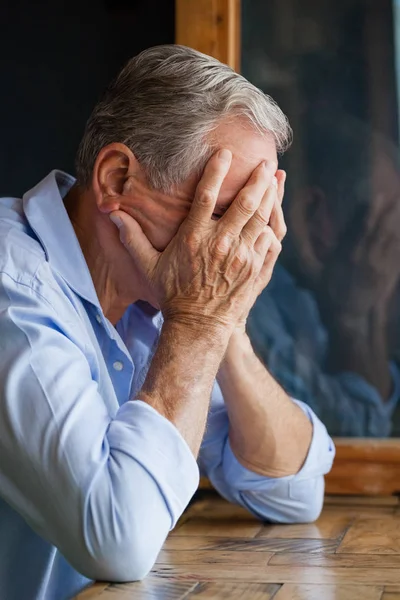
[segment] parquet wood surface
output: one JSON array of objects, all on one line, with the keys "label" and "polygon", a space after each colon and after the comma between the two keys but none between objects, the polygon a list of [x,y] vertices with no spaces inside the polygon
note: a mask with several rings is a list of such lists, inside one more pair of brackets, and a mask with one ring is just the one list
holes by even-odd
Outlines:
[{"label": "parquet wood surface", "polygon": [[76,600],[309,600],[400,600],[400,504],[397,496],[359,497],[328,496],[321,516],[315,524],[281,525],[261,523],[241,507],[233,506],[210,491],[203,491],[183,515],[176,528],[167,539],[151,574],[142,582],[123,584],[96,583],[77,596]]}]

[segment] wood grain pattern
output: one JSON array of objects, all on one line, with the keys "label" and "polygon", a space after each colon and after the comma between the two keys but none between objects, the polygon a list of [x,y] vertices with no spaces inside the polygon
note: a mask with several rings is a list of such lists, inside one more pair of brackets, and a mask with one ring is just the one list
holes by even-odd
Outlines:
[{"label": "wood grain pattern", "polygon": [[246,539],[238,539],[201,536],[171,536],[165,542],[164,549],[173,550],[184,550],[188,551],[199,550],[214,550],[248,552],[252,553],[269,551],[273,553],[290,552],[303,552],[307,554],[318,553],[334,553],[339,543],[339,540],[309,539],[262,538]]},{"label": "wood grain pattern", "polygon": [[381,600],[383,588],[380,586],[363,586],[341,585],[302,585],[284,584],[274,598],[274,600]]},{"label": "wood grain pattern", "polygon": [[157,565],[153,572],[159,577],[208,581],[218,580],[239,581],[247,581],[263,583],[295,583],[336,584],[340,583],[351,584],[390,585],[400,585],[400,573],[398,569],[392,569],[384,567],[374,569],[366,568],[333,567],[329,568],[315,567],[306,567],[268,566],[263,569],[244,564],[240,569],[224,565],[206,564],[196,565]]},{"label": "wood grain pattern", "polygon": [[[140,582],[125,584],[111,584],[103,591],[99,591],[97,595],[93,596],[86,596],[90,600],[99,598],[101,600],[180,600],[187,597],[187,594],[196,587],[197,582],[189,581],[182,582],[164,579],[156,579],[151,576]],[[76,599],[81,600],[81,594]]]},{"label": "wood grain pattern", "polygon": [[325,507],[331,507],[329,506],[340,507],[344,505],[348,508],[352,506],[361,507],[371,507],[378,510],[381,507],[398,507],[400,498],[397,496],[361,496],[357,495],[351,496],[342,496],[333,494],[325,496]]},{"label": "wood grain pattern", "polygon": [[271,552],[257,552],[223,551],[219,550],[213,551],[208,550],[204,551],[200,550],[195,552],[191,552],[176,550],[162,550],[157,560],[156,565],[180,565],[217,564],[226,564],[232,566],[238,566],[249,565],[262,568],[266,566],[273,555]]},{"label": "wood grain pattern", "polygon": [[400,555],[385,555],[349,554],[326,554],[328,555],[318,554],[308,555],[301,553],[283,553],[271,555],[268,565],[307,566],[331,568],[335,567],[362,568],[387,568],[400,569]]},{"label": "wood grain pattern", "polygon": [[[359,518],[363,517],[370,518],[380,518],[383,516],[395,516],[396,514],[400,514],[399,507],[393,506],[378,506],[376,507],[367,505],[363,506],[349,505],[346,510],[346,516],[350,518]],[[340,505],[328,505],[324,514],[328,517],[329,514],[335,513],[339,513],[343,510]]]},{"label": "wood grain pattern", "polygon": [[354,519],[353,515],[344,514],[341,512],[333,512],[327,513],[323,512],[319,519],[315,523],[305,524],[283,525],[266,525],[257,535],[258,538],[268,537],[275,538],[302,538],[325,539],[334,539],[341,535],[343,535]]},{"label": "wood grain pattern", "polygon": [[259,520],[247,510],[244,507],[230,503],[221,497],[217,496],[212,491],[211,495],[209,494],[195,502],[185,513],[189,518],[196,517],[202,519],[225,521],[227,520],[231,521],[233,520],[237,521],[250,522],[260,524]]},{"label": "wood grain pattern", "polygon": [[275,594],[280,589],[280,584],[264,584],[242,583],[241,584],[226,582],[204,582],[197,585],[185,598],[199,599],[204,600],[243,600],[247,598],[253,600],[269,600],[276,597]]},{"label": "wood grain pattern", "polygon": [[194,518],[189,520],[182,526],[178,529],[173,531],[170,535],[175,536],[187,535],[192,536],[211,536],[241,538],[252,538],[263,528],[259,521],[219,520]]},{"label": "wood grain pattern", "polygon": [[150,575],[142,582],[118,585],[102,583],[84,591],[77,598],[81,600],[205,600],[263,600],[400,600],[400,516],[393,513],[398,511],[398,498],[377,498],[375,504],[371,498],[328,498],[320,519],[314,524],[288,525],[273,525],[260,523],[251,516],[212,493],[202,492],[185,513],[177,530],[170,534]]},{"label": "wood grain pattern", "polygon": [[338,553],[373,554],[400,554],[400,517],[389,517],[378,519],[359,518],[347,532],[337,550]]},{"label": "wood grain pattern", "polygon": [[214,57],[239,71],[240,67],[240,0],[176,0],[175,5],[176,18],[175,23],[176,32],[175,37],[176,43],[192,47],[204,53]]},{"label": "wood grain pattern", "polygon": [[99,598],[101,594],[108,586],[106,583],[100,582],[101,583],[96,583],[89,587],[85,589],[79,594],[75,596],[75,600],[91,600],[95,598]]}]

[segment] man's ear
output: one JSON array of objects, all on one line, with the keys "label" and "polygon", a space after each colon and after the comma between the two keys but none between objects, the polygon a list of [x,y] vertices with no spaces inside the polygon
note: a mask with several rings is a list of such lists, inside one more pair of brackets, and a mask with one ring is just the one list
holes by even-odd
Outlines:
[{"label": "man's ear", "polygon": [[107,214],[119,209],[122,197],[126,192],[130,180],[139,167],[137,159],[129,148],[121,143],[112,143],[101,149],[96,159],[93,171],[92,180],[92,186],[96,200],[97,205],[99,210]]}]

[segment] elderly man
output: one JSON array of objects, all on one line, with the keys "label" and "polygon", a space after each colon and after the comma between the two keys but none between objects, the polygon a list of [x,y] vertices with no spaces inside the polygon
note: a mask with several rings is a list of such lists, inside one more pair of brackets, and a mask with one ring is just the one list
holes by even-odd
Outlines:
[{"label": "elderly man", "polygon": [[110,87],[90,117],[77,156],[77,180],[55,170],[21,199],[5,198],[0,203],[0,341],[3,355],[0,367],[0,587],[2,599],[67,599],[94,579],[125,581],[143,578],[151,568],[164,541],[198,486],[199,466],[225,498],[243,505],[260,518],[275,522],[303,522],[315,519],[321,511],[324,490],[323,475],[330,470],[335,450],[325,428],[308,407],[289,398],[256,358],[245,332],[246,317],[258,294],[268,284],[285,230],[280,203],[283,194],[284,172],[277,170],[277,150],[282,152],[290,137],[288,122],[276,104],[231,69],[215,60],[182,46],[153,47],[130,61]]}]

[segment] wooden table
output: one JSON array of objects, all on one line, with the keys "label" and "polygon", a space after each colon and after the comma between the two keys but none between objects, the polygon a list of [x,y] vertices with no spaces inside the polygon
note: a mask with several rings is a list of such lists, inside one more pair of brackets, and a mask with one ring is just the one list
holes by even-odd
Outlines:
[{"label": "wooden table", "polygon": [[142,582],[122,584],[97,583],[76,597],[80,600],[246,600],[400,600],[400,506],[398,497],[327,497],[323,512],[317,523],[294,525],[268,525],[259,522],[241,508],[227,503],[213,492],[201,492],[196,501],[191,505],[167,540],[150,575]]}]

